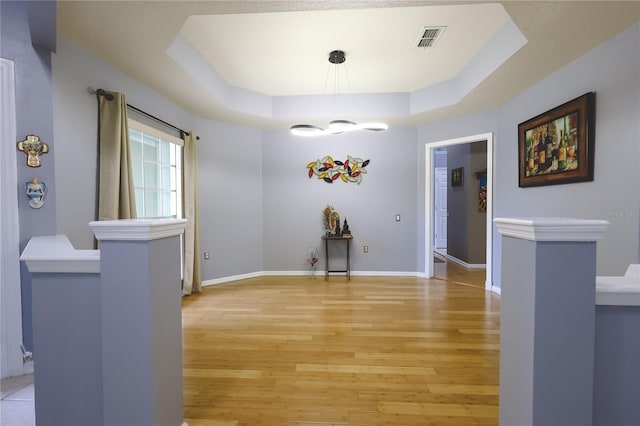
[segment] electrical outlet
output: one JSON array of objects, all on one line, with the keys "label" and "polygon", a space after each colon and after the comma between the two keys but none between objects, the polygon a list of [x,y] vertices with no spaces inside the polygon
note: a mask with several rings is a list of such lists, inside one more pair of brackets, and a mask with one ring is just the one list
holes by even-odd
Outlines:
[{"label": "electrical outlet", "polygon": [[363,248],[364,253],[368,253],[369,249],[367,245],[366,244]]},{"label": "electrical outlet", "polygon": [[395,219],[398,223],[401,219],[401,215],[400,214],[396,214],[395,217]]},{"label": "electrical outlet", "polygon": [[210,259],[210,255],[208,251],[205,251],[204,254],[204,260],[208,260]]}]

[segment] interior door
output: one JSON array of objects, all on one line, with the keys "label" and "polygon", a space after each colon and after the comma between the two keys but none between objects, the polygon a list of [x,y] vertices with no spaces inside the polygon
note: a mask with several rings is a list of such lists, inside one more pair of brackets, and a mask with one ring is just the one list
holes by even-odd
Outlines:
[{"label": "interior door", "polygon": [[446,249],[447,245],[447,218],[448,214],[447,207],[447,177],[448,175],[446,166],[435,168],[435,195],[435,210],[434,214],[435,226],[434,248],[439,249],[443,248]]}]

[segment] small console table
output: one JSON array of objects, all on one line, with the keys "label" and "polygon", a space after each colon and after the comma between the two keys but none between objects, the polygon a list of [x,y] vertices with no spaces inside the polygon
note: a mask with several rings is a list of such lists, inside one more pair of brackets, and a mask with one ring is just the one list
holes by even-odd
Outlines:
[{"label": "small console table", "polygon": [[[353,238],[351,236],[347,237],[339,236],[326,236],[321,236],[324,241],[325,249],[325,280],[327,280],[330,273],[344,273],[349,281],[350,279],[350,242]],[[347,249],[346,254],[346,269],[342,270],[331,270],[329,264],[329,241],[345,241]]]}]

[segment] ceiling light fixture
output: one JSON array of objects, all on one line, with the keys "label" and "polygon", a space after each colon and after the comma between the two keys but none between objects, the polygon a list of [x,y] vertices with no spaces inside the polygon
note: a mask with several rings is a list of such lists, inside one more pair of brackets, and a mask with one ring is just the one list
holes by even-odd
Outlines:
[{"label": "ceiling light fixture", "polygon": [[[387,123],[357,123],[347,120],[338,119],[330,121],[328,129],[309,124],[300,124],[291,126],[290,130],[293,135],[300,136],[316,136],[330,134],[339,134],[357,130],[384,131],[388,129]],[[332,64],[336,65],[334,76],[335,95],[337,96],[339,81],[339,65],[346,61],[345,51],[337,50],[330,52],[328,60]],[[335,97],[334,98],[334,110],[335,108]],[[345,71],[346,74],[346,66]],[[348,82],[348,74],[347,79]]]}]

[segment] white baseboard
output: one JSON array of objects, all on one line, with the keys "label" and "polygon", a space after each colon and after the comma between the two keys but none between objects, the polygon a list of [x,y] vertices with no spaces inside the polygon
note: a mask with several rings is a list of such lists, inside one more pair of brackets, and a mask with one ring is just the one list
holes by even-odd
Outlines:
[{"label": "white baseboard", "polygon": [[216,279],[202,281],[202,286],[207,286],[221,284],[229,282],[242,280],[252,278],[259,277],[265,275],[263,272],[253,272],[255,273],[250,273],[232,276],[229,276]]},{"label": "white baseboard", "polygon": [[496,295],[501,295],[501,288],[496,286],[492,286],[491,289],[492,292],[498,294]]},{"label": "white baseboard", "polygon": [[[353,276],[388,276],[409,277],[419,277],[421,273],[414,272],[390,271],[352,271],[351,274]],[[422,277],[426,274],[422,273]]]},{"label": "white baseboard", "polygon": [[[264,276],[310,276],[310,271],[259,271],[256,272],[219,278],[215,279],[202,281],[202,285],[203,287],[215,285],[252,278]],[[415,277],[424,278],[426,274],[417,272],[387,271],[352,271],[351,276],[390,276]],[[324,277],[324,270],[316,270],[315,277]],[[331,274],[331,276],[339,276],[341,275]]]},{"label": "white baseboard", "polygon": [[486,264],[469,264],[460,259],[457,258],[448,254],[444,254],[446,255],[442,255],[447,258],[446,259],[456,263],[468,269],[486,269]]}]

